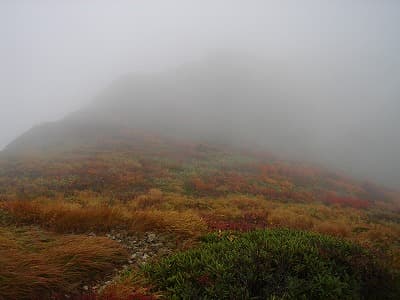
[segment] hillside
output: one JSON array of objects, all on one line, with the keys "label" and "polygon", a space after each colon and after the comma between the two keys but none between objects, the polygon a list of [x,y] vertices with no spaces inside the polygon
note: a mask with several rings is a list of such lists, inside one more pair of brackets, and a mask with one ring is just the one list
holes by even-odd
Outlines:
[{"label": "hillside", "polygon": [[[342,198],[346,205],[363,207],[393,205],[395,208],[399,201],[396,191],[382,188],[369,182],[358,181],[322,167],[306,163],[284,160],[265,151],[223,144],[199,143],[168,138],[125,128],[110,128],[104,129],[77,126],[75,132],[79,134],[73,142],[69,143],[64,138],[65,131],[59,131],[54,127],[41,127],[40,133],[55,145],[53,151],[48,151],[49,145],[43,144],[43,152],[33,152],[37,155],[11,156],[5,155],[0,162],[3,187],[7,187],[7,193],[17,194],[22,191],[31,198],[48,194],[67,193],[74,194],[86,189],[107,196],[112,195],[118,200],[129,200],[153,188],[168,192],[173,192],[199,196],[226,196],[234,193],[266,197],[272,199],[301,203],[328,202],[335,198]],[[37,139],[41,138],[31,132],[32,138]],[[91,141],[86,137],[90,135]],[[76,146],[68,148],[71,144]],[[25,149],[33,145],[29,144]]]},{"label": "hillside", "polygon": [[[0,294],[7,299],[23,299],[35,295],[39,298],[51,295],[58,297],[63,293],[80,298],[79,294],[96,299],[140,299],[165,293],[168,286],[161,274],[170,270],[156,269],[156,274],[149,276],[142,273],[140,266],[147,260],[156,261],[168,254],[197,246],[201,237],[208,232],[229,230],[250,231],[257,229],[289,228],[293,230],[304,230],[332,236],[349,241],[360,244],[373,254],[363,263],[387,266],[394,270],[399,270],[399,222],[400,218],[399,193],[365,182],[358,181],[320,167],[304,163],[282,160],[264,151],[218,143],[198,143],[188,140],[174,139],[135,130],[109,127],[110,132],[102,131],[98,137],[92,132],[98,132],[99,127],[76,131],[82,134],[82,139],[74,138],[71,148],[55,142],[60,135],[52,127],[45,135],[51,143],[33,155],[4,156],[0,161],[0,219],[2,223],[1,239],[7,247],[2,248],[1,262],[9,270],[2,275]],[[337,279],[339,286],[346,284],[347,276],[371,278],[386,278],[389,287],[372,288],[380,295],[398,292],[388,292],[395,284],[390,283],[394,275],[366,267],[372,274],[357,275],[362,265],[353,265],[350,273]],[[167,248],[159,252],[155,242],[149,243],[145,237],[142,246],[131,248],[132,235],[153,234],[154,231],[164,241],[171,241]],[[60,249],[72,252],[86,262],[83,270],[82,263],[72,266],[66,257],[58,259]],[[20,264],[31,265],[39,259],[43,273],[22,271]],[[72,267],[82,275],[65,275],[70,283],[64,284],[57,272]],[[174,281],[175,296],[184,293],[190,295],[191,291]],[[194,288],[202,295],[220,295],[220,291],[204,290],[201,284]],[[343,294],[325,287],[317,297],[324,297],[332,292],[333,298]],[[262,291],[249,289],[248,294],[270,293],[283,296],[279,290]],[[201,281],[208,286],[209,279],[199,269]],[[124,271],[114,274],[112,268],[120,268],[121,262],[125,262]],[[31,253],[26,243],[34,245],[41,253]],[[357,284],[352,283],[353,296],[359,293]],[[87,262],[99,259],[104,265],[93,265]],[[27,288],[25,275],[31,277],[32,285]],[[322,289],[318,284],[310,283],[309,289]],[[158,281],[160,290],[149,288]],[[324,264],[341,264],[341,259]],[[285,292],[293,293],[288,282]],[[233,288],[230,295],[242,294]],[[296,279],[301,281],[300,274],[294,272]],[[60,146],[48,151],[49,145]],[[221,279],[216,286],[227,284]],[[89,132],[93,140],[85,140]],[[287,242],[278,242],[277,249]],[[307,287],[304,295],[311,295]],[[49,276],[50,283],[42,282]],[[174,272],[187,272],[177,268]],[[258,285],[265,279],[257,279]]]},{"label": "hillside", "polygon": [[[44,153],[66,151],[77,147],[95,145],[102,140],[116,139],[120,131],[131,130],[199,143],[218,143],[261,148],[282,158],[320,164],[336,171],[342,171],[352,176],[397,188],[399,181],[400,168],[398,156],[400,146],[396,130],[398,123],[395,103],[386,103],[372,111],[364,111],[361,95],[353,98],[346,96],[332,100],[337,90],[346,89],[346,76],[350,76],[351,70],[346,73],[332,68],[328,71],[341,78],[341,82],[333,82],[315,70],[307,70],[308,76],[303,76],[304,69],[300,67],[289,69],[283,62],[265,61],[247,57],[222,54],[159,73],[139,74],[129,74],[115,81],[99,93],[90,104],[59,121],[36,126],[9,144],[4,151],[10,155]],[[386,107],[392,112],[384,120],[378,112]],[[356,117],[351,111],[358,111]]]},{"label": "hillside", "polygon": [[[325,129],[314,129],[314,122],[323,116],[309,113],[303,102],[293,102],[294,89],[289,96],[279,76],[271,76],[263,66],[215,62],[190,65],[170,72],[142,76],[132,75],[115,82],[90,105],[56,122],[40,124],[19,137],[0,153],[0,299],[303,299],[398,299],[400,260],[400,192],[338,171],[344,162],[354,157],[351,150],[345,160],[329,167],[337,158],[327,161],[320,159],[336,150],[314,158],[314,153],[333,145],[317,138]],[[364,157],[373,157],[371,149]]]}]

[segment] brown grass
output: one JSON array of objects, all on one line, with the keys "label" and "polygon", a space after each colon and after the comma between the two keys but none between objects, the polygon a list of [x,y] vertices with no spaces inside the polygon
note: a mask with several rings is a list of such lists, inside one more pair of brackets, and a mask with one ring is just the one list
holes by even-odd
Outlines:
[{"label": "brown grass", "polygon": [[27,225],[32,224],[36,224],[51,230],[62,233],[79,233],[92,231],[99,232],[107,232],[114,228],[122,228],[126,227],[126,218],[119,208],[105,205],[100,205],[84,207],[74,204],[57,201],[48,202],[30,201],[10,201],[2,204],[3,209],[9,212],[14,218],[17,224]]},{"label": "brown grass", "polygon": [[45,299],[56,293],[76,293],[79,287],[112,272],[115,267],[126,260],[127,252],[117,243],[104,237],[90,237],[78,235],[61,236],[33,228],[20,228],[0,227],[0,299]]},{"label": "brown grass", "polygon": [[111,284],[107,285],[104,289],[99,292],[98,297],[99,300],[124,300],[128,299],[137,300],[145,299],[150,300],[154,300],[160,298],[160,294],[154,294],[150,292],[151,286],[144,276],[135,270],[129,269],[124,273],[114,280]]},{"label": "brown grass", "polygon": [[143,209],[151,207],[158,207],[162,204],[163,200],[163,196],[161,191],[158,189],[150,189],[148,193],[147,194],[138,196],[135,200],[136,207],[140,209]]},{"label": "brown grass", "polygon": [[195,241],[199,235],[214,229],[233,229],[237,228],[249,230],[253,228],[276,227],[285,227],[295,229],[308,230],[353,240],[372,247],[377,244],[394,253],[398,247],[399,225],[389,221],[378,224],[369,218],[366,211],[342,207],[332,207],[321,204],[306,204],[284,203],[276,201],[267,200],[261,197],[232,195],[217,198],[203,197],[199,198],[171,193],[163,193],[159,190],[153,189],[143,195],[130,200],[125,203],[117,202],[110,205],[104,197],[93,194],[81,195],[79,201],[72,202],[61,199],[55,200],[12,201],[0,202],[0,219],[19,225],[26,225],[35,224],[49,230],[61,233],[87,233],[92,231],[99,233],[122,230],[133,233],[152,231],[163,233],[170,233],[179,236],[179,240],[189,244]]},{"label": "brown grass", "polygon": [[283,209],[276,209],[271,211],[268,218],[269,225],[275,227],[285,227],[304,230],[308,230],[312,228],[314,224],[312,218],[306,215],[302,215],[292,211]]},{"label": "brown grass", "polygon": [[197,213],[189,211],[182,212],[172,211],[150,210],[137,211],[132,214],[133,223],[132,224],[132,230],[141,232],[150,231],[161,231],[168,232],[187,237],[196,237],[206,232],[207,227],[204,221]]},{"label": "brown grass", "polygon": [[150,231],[167,232],[186,237],[195,237],[206,231],[206,224],[196,212],[187,210],[182,212],[176,211],[152,209],[140,210],[133,210],[131,207],[118,205],[113,206],[99,205],[85,206],[57,201],[48,202],[44,201],[11,201],[2,203],[2,208],[10,215],[17,225],[26,225],[35,224],[52,231],[63,233],[71,233],[98,232],[102,233],[120,229],[133,232],[141,232]]},{"label": "brown grass", "polygon": [[345,224],[341,223],[325,222],[321,222],[316,225],[314,229],[316,232],[329,235],[343,238],[348,237],[350,236],[351,232],[351,227]]}]

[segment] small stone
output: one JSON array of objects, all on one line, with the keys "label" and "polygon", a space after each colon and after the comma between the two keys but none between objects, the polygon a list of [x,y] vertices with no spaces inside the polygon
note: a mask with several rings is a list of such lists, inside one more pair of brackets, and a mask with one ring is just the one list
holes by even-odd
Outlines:
[{"label": "small stone", "polygon": [[153,233],[149,233],[151,234],[148,234],[147,240],[150,242],[152,242],[156,239],[156,235]]},{"label": "small stone", "polygon": [[82,287],[84,288],[83,289],[86,291],[88,291],[89,287],[86,285]]},{"label": "small stone", "polygon": [[137,257],[137,253],[135,253],[131,255],[131,259],[135,259]]},{"label": "small stone", "polygon": [[128,260],[129,265],[130,264],[133,264],[133,261],[132,260]]}]

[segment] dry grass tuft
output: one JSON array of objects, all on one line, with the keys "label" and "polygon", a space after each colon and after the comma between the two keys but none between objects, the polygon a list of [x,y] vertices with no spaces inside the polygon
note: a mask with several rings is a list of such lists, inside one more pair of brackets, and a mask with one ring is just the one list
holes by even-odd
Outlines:
[{"label": "dry grass tuft", "polygon": [[99,232],[107,232],[113,229],[126,227],[127,219],[120,208],[104,205],[100,205],[83,207],[79,205],[75,204],[58,201],[47,202],[31,201],[10,201],[2,204],[3,209],[10,213],[15,220],[17,224],[25,225],[36,224],[51,230],[62,233],[79,233],[92,231]]},{"label": "dry grass tuft", "polygon": [[350,236],[351,232],[350,228],[348,225],[341,223],[326,222],[322,222],[315,226],[314,231],[320,233],[329,235],[343,238],[348,237]]},{"label": "dry grass tuft", "polygon": [[151,207],[159,207],[163,201],[163,195],[160,189],[150,189],[148,193],[147,194],[138,196],[135,200],[135,204],[137,208],[142,209],[143,209]]},{"label": "dry grass tuft", "polygon": [[10,228],[0,227],[0,299],[42,299],[49,298],[56,293],[76,293],[79,287],[112,272],[116,265],[120,264],[126,260],[127,253],[118,243],[102,237],[90,237],[78,235],[61,236],[32,228]]},{"label": "dry grass tuft", "polygon": [[148,281],[144,277],[143,275],[134,270],[129,269],[125,273],[120,275],[114,282],[108,285],[99,293],[98,298],[100,300],[124,300],[128,299],[135,300],[153,300],[161,298],[159,294],[154,294],[150,292],[151,287]]},{"label": "dry grass tuft", "polygon": [[189,211],[182,212],[172,211],[151,210],[137,211],[132,214],[133,221],[131,230],[143,232],[156,230],[154,231],[168,232],[187,237],[196,237],[206,232],[207,227],[204,221],[197,213]]},{"label": "dry grass tuft", "polygon": [[310,216],[299,214],[290,210],[288,210],[284,209],[276,209],[271,211],[268,218],[269,225],[275,227],[284,227],[303,230],[308,230],[312,228],[314,224],[313,220]]}]

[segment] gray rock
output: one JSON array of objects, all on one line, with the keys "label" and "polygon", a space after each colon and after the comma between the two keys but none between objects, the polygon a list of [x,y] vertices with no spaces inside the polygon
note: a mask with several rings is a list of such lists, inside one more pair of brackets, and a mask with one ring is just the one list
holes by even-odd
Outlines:
[{"label": "gray rock", "polygon": [[157,236],[153,233],[149,233],[147,237],[148,242],[152,242],[155,241],[156,237]]}]

